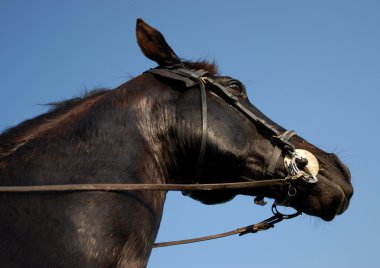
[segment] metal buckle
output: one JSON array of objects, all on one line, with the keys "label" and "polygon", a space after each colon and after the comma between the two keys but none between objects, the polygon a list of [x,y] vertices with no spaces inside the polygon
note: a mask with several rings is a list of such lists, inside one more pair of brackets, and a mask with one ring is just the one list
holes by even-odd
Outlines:
[{"label": "metal buckle", "polygon": [[300,149],[295,149],[294,152],[290,152],[284,159],[284,164],[292,179],[295,180],[301,178],[308,183],[314,184],[314,183],[318,182],[317,175],[319,171],[319,164],[317,158],[310,152],[306,150]]}]

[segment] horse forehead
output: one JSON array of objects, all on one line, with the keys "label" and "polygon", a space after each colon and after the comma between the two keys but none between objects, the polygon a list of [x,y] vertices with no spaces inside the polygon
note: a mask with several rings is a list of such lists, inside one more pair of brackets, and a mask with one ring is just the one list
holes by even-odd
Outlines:
[{"label": "horse forehead", "polygon": [[220,83],[225,83],[232,80],[236,80],[236,79],[230,76],[216,76],[215,79]]}]

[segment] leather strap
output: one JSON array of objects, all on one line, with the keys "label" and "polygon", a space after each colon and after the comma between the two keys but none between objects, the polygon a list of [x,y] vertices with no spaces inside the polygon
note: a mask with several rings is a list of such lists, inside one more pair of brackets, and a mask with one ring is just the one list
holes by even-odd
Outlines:
[{"label": "leather strap", "polygon": [[201,142],[198,161],[196,170],[195,175],[195,183],[199,183],[199,181],[205,157],[207,141],[207,130],[208,126],[207,113],[207,108],[206,91],[204,82],[202,81],[202,77],[200,77],[199,79],[198,77],[200,88],[201,107],[202,125],[202,131]]},{"label": "leather strap", "polygon": [[72,192],[95,191],[140,191],[144,190],[151,191],[202,191],[225,190],[239,189],[258,188],[266,187],[281,186],[290,182],[287,178],[283,179],[277,179],[265,180],[261,179],[242,182],[232,183],[199,184],[130,184],[126,183],[122,184],[118,183],[98,184],[74,184],[52,185],[29,185],[7,186],[0,186],[0,193],[28,193],[61,192]]},{"label": "leather strap", "polygon": [[197,81],[195,81],[191,79],[175,73],[173,71],[166,69],[161,69],[157,68],[155,69],[151,69],[146,72],[151,73],[152,73],[161,77],[163,77],[167,78],[177,81],[185,82],[184,83],[187,89],[194,86],[197,85]]},{"label": "leather strap", "polygon": [[200,237],[189,239],[173,241],[156,243],[153,244],[153,248],[165,247],[170,246],[177,245],[186,244],[205,241],[229,236],[238,234],[240,236],[245,235],[249,233],[256,233],[260,231],[264,231],[275,227],[275,225],[285,219],[291,219],[303,214],[299,211],[292,214],[284,214],[280,213],[277,209],[276,203],[273,203],[272,210],[273,216],[261,222],[243,227],[230,231],[213,235]]},{"label": "leather strap", "polygon": [[[268,175],[273,176],[276,167],[279,159],[282,153],[283,149],[276,145],[272,154],[272,156],[266,172]],[[296,134],[296,132],[292,130],[293,131],[286,131],[282,134],[281,135],[276,137],[277,138],[279,138],[283,143],[288,144],[291,137],[295,136]]]},{"label": "leather strap", "polygon": [[[208,127],[207,112],[206,84],[205,80],[208,73],[209,72],[202,69],[198,70],[191,70],[174,66],[174,67],[157,68],[149,70],[148,72],[158,75],[162,77],[170,78],[175,80],[184,82],[186,87],[190,87],[194,86],[198,84],[200,88],[201,115],[201,140],[198,159],[196,168],[194,176],[194,183],[199,183],[199,178],[201,174],[202,169],[205,157],[207,141],[207,131]],[[189,195],[192,193],[190,192],[183,194]]]},{"label": "leather strap", "polygon": [[275,147],[267,169],[266,174],[273,177],[278,161],[284,149],[288,152],[294,151],[294,145],[288,140],[296,134],[294,131],[287,131],[282,133],[272,125],[253,113],[241,103],[237,97],[230,93],[226,87],[218,83],[217,79],[205,76],[208,74],[206,70],[192,70],[186,69],[181,66],[170,66],[172,67],[159,68],[149,70],[149,72],[165,77],[174,79],[178,81],[183,81],[187,87],[193,86],[199,83],[201,95],[202,121],[202,134],[199,157],[197,167],[195,174],[195,183],[198,183],[200,174],[203,164],[205,155],[207,135],[207,114],[206,91],[205,89],[206,83],[213,86],[213,91],[252,121],[260,124],[272,133],[274,137],[281,141]]}]

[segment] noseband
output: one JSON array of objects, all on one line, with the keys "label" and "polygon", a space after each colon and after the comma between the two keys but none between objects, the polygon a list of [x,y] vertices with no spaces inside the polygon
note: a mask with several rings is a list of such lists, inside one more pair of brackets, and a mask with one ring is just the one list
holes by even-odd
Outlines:
[{"label": "noseband", "polygon": [[[181,66],[164,67],[160,67],[146,71],[157,76],[167,78],[185,83],[186,89],[198,85],[200,89],[202,127],[201,140],[198,159],[193,184],[89,184],[55,185],[13,186],[0,186],[0,193],[64,192],[93,191],[134,191],[138,190],[159,191],[182,191],[189,195],[194,191],[202,191],[244,189],[288,185],[288,194],[286,199],[290,198],[296,194],[296,189],[293,187],[294,183],[300,179],[310,184],[315,184],[318,180],[316,177],[319,169],[317,159],[310,152],[296,148],[289,140],[297,134],[293,131],[280,132],[273,126],[247,109],[239,100],[239,98],[230,93],[227,88],[218,82],[218,79],[208,76],[208,72],[204,70],[190,70]],[[206,87],[245,116],[252,122],[260,125],[269,131],[276,140],[276,144],[266,172],[273,179],[265,180],[256,180],[248,179],[244,182],[232,183],[199,184],[199,179],[204,162],[207,142],[207,130],[208,126],[207,117],[207,110]],[[251,225],[228,232],[215,235],[191,239],[160,243],[155,243],[152,247],[160,247],[191,243],[224,237],[237,234],[240,236],[249,233],[254,233],[272,228],[277,223],[285,219],[291,219],[301,214],[300,210],[293,214],[286,215],[281,213],[277,210],[276,201],[272,206],[272,210],[273,216],[257,224]],[[282,154],[285,154],[284,164],[288,174],[284,179],[274,179],[275,169]],[[259,197],[255,202],[263,204],[263,197]]]}]

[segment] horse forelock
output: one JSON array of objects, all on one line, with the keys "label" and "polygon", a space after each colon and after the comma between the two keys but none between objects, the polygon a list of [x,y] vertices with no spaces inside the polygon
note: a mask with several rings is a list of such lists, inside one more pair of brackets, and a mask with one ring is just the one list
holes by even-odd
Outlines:
[{"label": "horse forelock", "polygon": [[68,129],[72,124],[80,118],[96,103],[105,95],[110,91],[104,90],[94,90],[80,97],[60,102],[49,103],[48,105],[52,107],[48,112],[31,119],[25,121],[14,127],[8,129],[0,135],[0,158],[9,155],[28,142],[34,139],[48,135],[53,136],[63,132],[64,129]]},{"label": "horse forelock", "polygon": [[211,76],[212,75],[214,76],[218,75],[218,68],[215,62],[210,62],[206,60],[201,60],[197,61],[186,61],[182,63],[187,67],[191,69],[195,69],[200,70],[198,69],[203,69],[209,72]]}]

